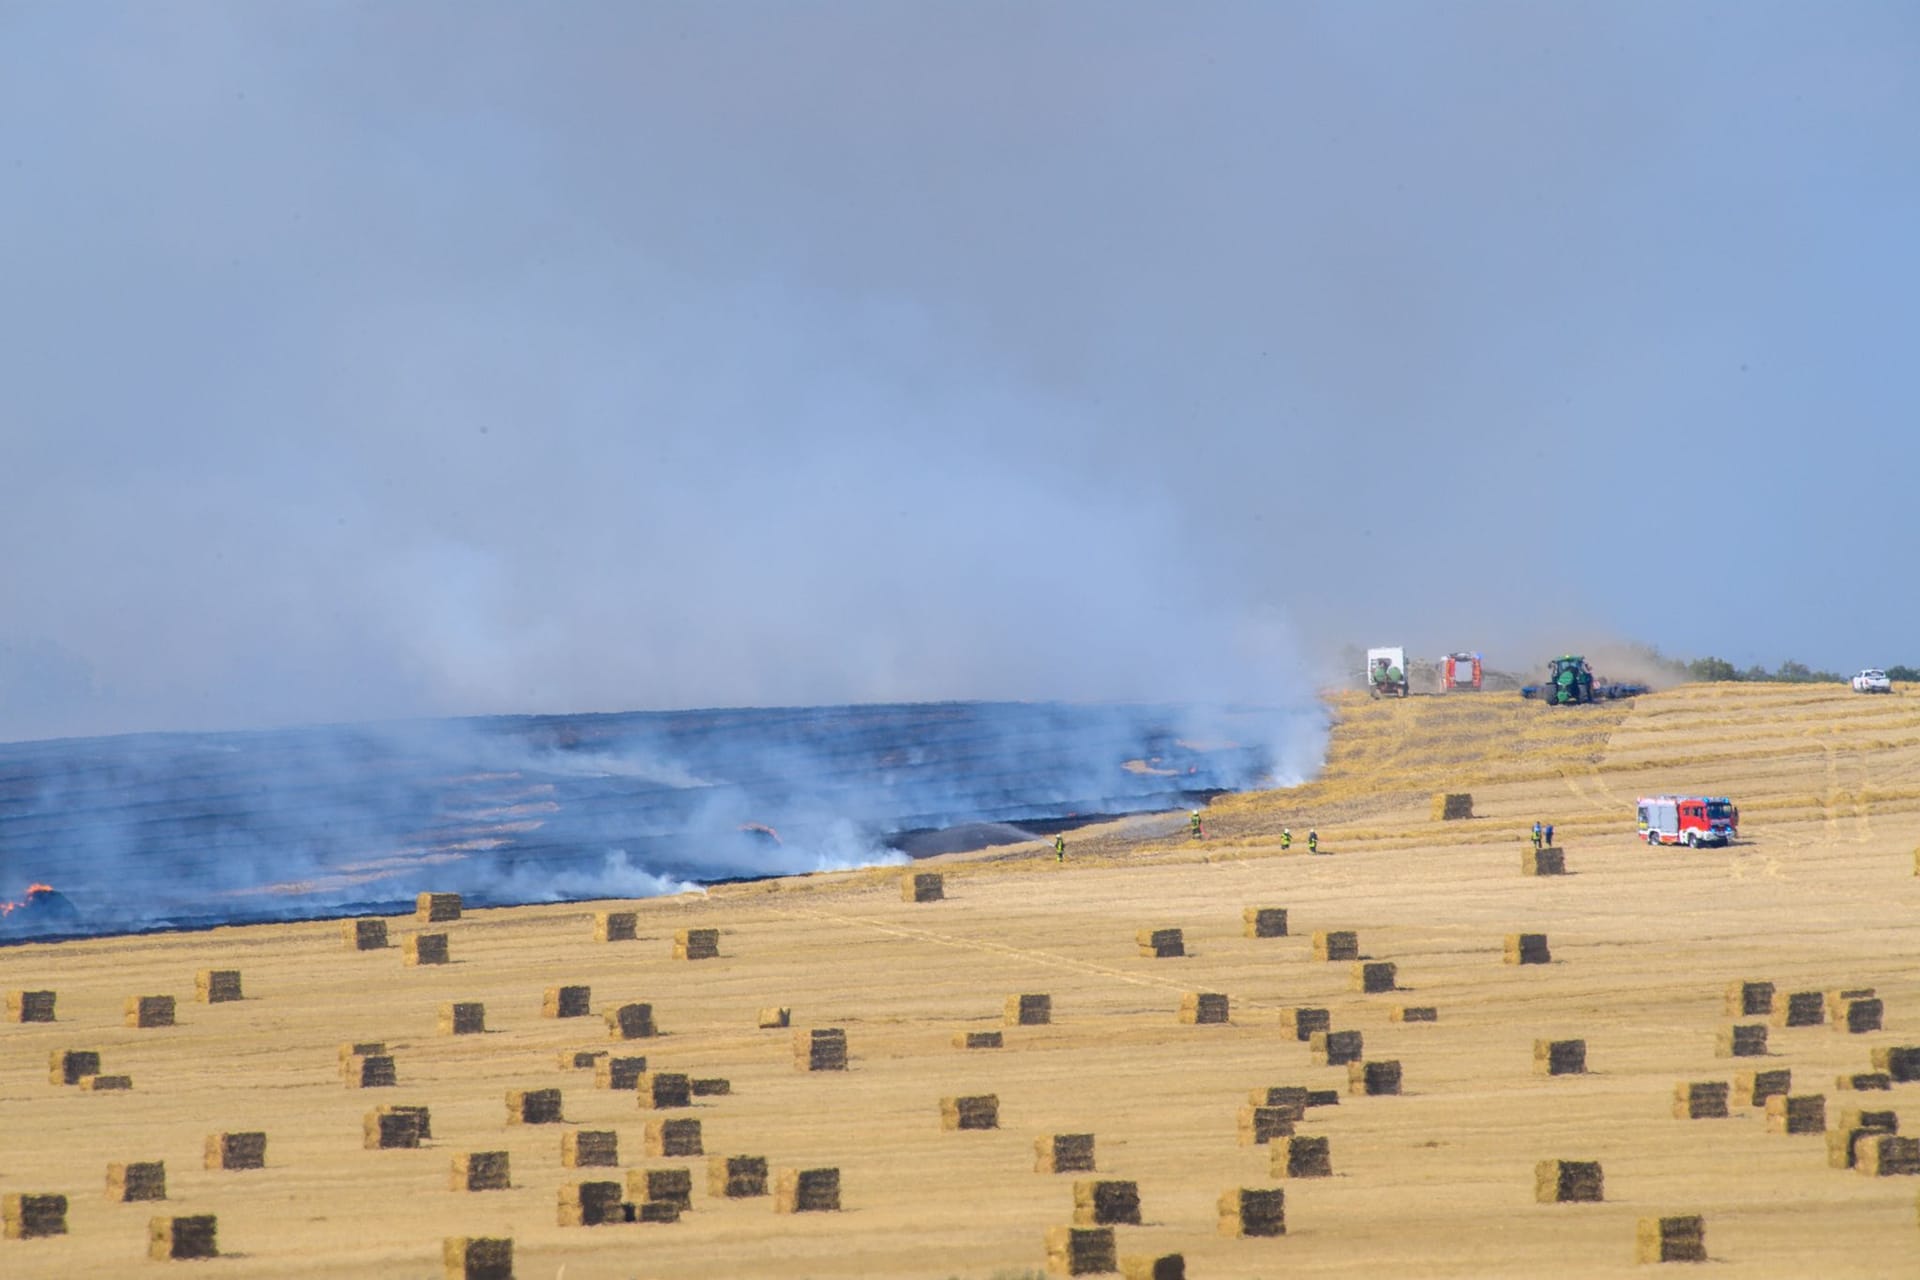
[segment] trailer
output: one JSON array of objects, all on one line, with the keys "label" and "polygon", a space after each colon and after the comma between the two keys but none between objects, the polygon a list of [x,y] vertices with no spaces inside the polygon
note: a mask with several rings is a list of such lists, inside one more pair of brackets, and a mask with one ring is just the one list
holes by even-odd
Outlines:
[{"label": "trailer", "polygon": [[1366,675],[1370,696],[1377,698],[1385,696],[1407,697],[1410,691],[1407,664],[1403,647],[1368,649]]}]

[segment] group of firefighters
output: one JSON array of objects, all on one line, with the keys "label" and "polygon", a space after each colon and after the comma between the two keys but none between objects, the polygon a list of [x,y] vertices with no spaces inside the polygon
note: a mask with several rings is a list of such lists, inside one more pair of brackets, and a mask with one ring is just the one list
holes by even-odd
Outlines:
[{"label": "group of firefighters", "polygon": [[1536,850],[1553,846],[1553,839],[1554,827],[1550,822],[1544,825],[1536,820],[1532,827],[1531,837],[1533,846]]},{"label": "group of firefighters", "polygon": [[[1191,810],[1189,816],[1189,835],[1192,840],[1205,840],[1204,821],[1199,810]],[[1056,834],[1053,844],[1057,862],[1064,863],[1065,843],[1064,834]],[[1307,847],[1311,854],[1318,854],[1318,838],[1316,830],[1309,830],[1307,837]],[[1282,850],[1290,850],[1293,839],[1290,828],[1283,827],[1280,840]],[[1537,846],[1540,836],[1540,829],[1536,823],[1535,840]],[[1549,843],[1551,828],[1547,827]]]}]

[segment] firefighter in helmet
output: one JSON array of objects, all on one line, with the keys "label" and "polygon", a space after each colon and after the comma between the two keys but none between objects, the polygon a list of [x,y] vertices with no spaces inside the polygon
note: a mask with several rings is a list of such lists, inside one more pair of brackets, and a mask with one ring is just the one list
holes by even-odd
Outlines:
[{"label": "firefighter in helmet", "polygon": [[1281,846],[1283,850],[1290,849],[1292,841],[1290,828],[1283,827],[1281,835]]},{"label": "firefighter in helmet", "polygon": [[1198,840],[1203,839],[1203,821],[1199,811],[1196,809],[1189,812],[1189,830],[1191,839]]},{"label": "firefighter in helmet", "polygon": [[1064,852],[1065,846],[1064,835],[1057,833],[1053,843],[1053,847],[1056,854],[1056,860],[1059,864],[1064,862]]},{"label": "firefighter in helmet", "polygon": [[1307,842],[1310,854],[1318,854],[1318,843],[1317,830],[1310,830],[1307,838]]}]

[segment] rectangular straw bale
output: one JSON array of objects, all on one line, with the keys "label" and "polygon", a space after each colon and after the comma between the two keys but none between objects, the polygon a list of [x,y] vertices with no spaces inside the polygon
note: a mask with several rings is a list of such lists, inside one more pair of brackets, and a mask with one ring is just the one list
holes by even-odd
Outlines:
[{"label": "rectangular straw bale", "polygon": [[363,1116],[363,1147],[368,1150],[391,1149],[414,1149],[421,1145],[419,1117],[409,1112],[400,1112],[377,1108]]},{"label": "rectangular straw bale", "polygon": [[1277,1237],[1285,1234],[1284,1190],[1279,1188],[1238,1188],[1223,1193],[1218,1202],[1218,1222],[1220,1234],[1233,1237]]},{"label": "rectangular straw bale", "polygon": [[1872,1049],[1870,1057],[1873,1070],[1887,1073],[1895,1084],[1920,1081],[1920,1046],[1887,1046]]},{"label": "rectangular straw bale", "polygon": [[89,1092],[126,1091],[133,1089],[132,1078],[127,1075],[113,1075],[97,1074],[82,1077],[77,1084],[79,1090]]},{"label": "rectangular straw bale", "polygon": [[1792,1135],[1822,1133],[1826,1127],[1824,1094],[1794,1095],[1777,1094],[1769,1097],[1765,1106],[1768,1132]]},{"label": "rectangular straw bale", "polygon": [[1282,1010],[1281,1019],[1283,1028],[1291,1032],[1297,1041],[1309,1041],[1314,1033],[1328,1031],[1330,1027],[1330,1009],[1314,1007],[1293,1007]]},{"label": "rectangular straw bale", "polygon": [[169,995],[127,997],[125,1004],[125,1026],[136,1028],[148,1028],[169,1027],[175,1025],[175,999]]},{"label": "rectangular straw bale", "polygon": [[1123,1280],[1185,1280],[1184,1255],[1176,1253],[1159,1254],[1122,1255],[1117,1261]]},{"label": "rectangular straw bale", "polygon": [[1254,1106],[1284,1106],[1293,1108],[1302,1116],[1310,1103],[1311,1090],[1298,1086],[1270,1086],[1251,1091],[1250,1100]]},{"label": "rectangular straw bale", "polygon": [[768,1195],[768,1170],[766,1158],[758,1156],[711,1156],[708,1163],[708,1195],[717,1198],[742,1198]]},{"label": "rectangular straw bale", "polygon": [[1788,993],[1776,992],[1772,1004],[1772,1022],[1774,1026],[1786,1028],[1819,1025],[1825,1021],[1825,995],[1818,990]]},{"label": "rectangular straw bale", "polygon": [[804,1071],[843,1071],[847,1069],[847,1048],[845,1031],[841,1028],[796,1029],[793,1036],[797,1068]]},{"label": "rectangular straw bale", "polygon": [[1185,992],[1182,996],[1178,1019],[1181,1024],[1192,1025],[1208,1025],[1227,1024],[1230,1020],[1230,1005],[1228,996],[1223,993],[1207,993]]},{"label": "rectangular straw bale", "polygon": [[1855,1169],[1868,1176],[1920,1176],[1920,1138],[1883,1134],[1871,1134],[1857,1141],[1855,1147]]},{"label": "rectangular straw bale", "polygon": [[511,1238],[443,1237],[443,1280],[514,1280],[514,1247]]},{"label": "rectangular straw bale", "polygon": [[626,1204],[627,1221],[654,1224],[669,1224],[678,1222],[684,1208],[676,1202],[666,1201],[645,1201]]},{"label": "rectangular straw bale", "polygon": [[413,1119],[421,1139],[427,1140],[432,1138],[430,1108],[422,1105],[408,1105],[384,1104],[375,1109],[379,1114],[406,1115]]},{"label": "rectangular straw bale", "polygon": [[1271,1175],[1278,1178],[1332,1177],[1330,1157],[1330,1140],[1324,1136],[1289,1135],[1272,1143],[1270,1162]]},{"label": "rectangular straw bale", "polygon": [[1314,959],[1320,961],[1355,961],[1359,959],[1357,931],[1316,931],[1312,936],[1312,954]]},{"label": "rectangular straw bale", "polygon": [[562,1092],[556,1088],[530,1090],[514,1090],[505,1092],[507,1123],[511,1125],[524,1124],[562,1123]]},{"label": "rectangular straw bale", "polygon": [[730,1079],[725,1078],[703,1077],[695,1077],[690,1079],[689,1087],[692,1097],[719,1096],[731,1095]]},{"label": "rectangular straw bale", "polygon": [[485,1005],[480,1002],[458,1002],[443,1004],[439,1007],[438,1030],[441,1035],[454,1035],[484,1034],[485,1030]]},{"label": "rectangular straw bale", "polygon": [[1834,989],[1826,991],[1824,995],[1826,1018],[1831,1023],[1842,1021],[1844,1016],[1844,1006],[1850,1001],[1876,998],[1877,993],[1874,988],[1864,987],[1862,988]]},{"label": "rectangular straw bale", "polygon": [[1138,951],[1141,956],[1153,958],[1177,958],[1185,955],[1183,931],[1177,927],[1157,929],[1142,929],[1136,931],[1136,942]]},{"label": "rectangular straw bale", "polygon": [[599,942],[633,941],[637,939],[637,911],[602,911],[594,914],[594,939]]},{"label": "rectangular straw bale", "polygon": [[562,1134],[561,1149],[561,1165],[567,1168],[615,1167],[619,1165],[618,1135],[616,1130],[570,1130]]},{"label": "rectangular straw bale", "polygon": [[435,923],[455,921],[461,919],[463,903],[459,893],[420,893],[416,900],[416,919],[423,923]]},{"label": "rectangular straw bale", "polygon": [[449,1182],[452,1190],[470,1192],[511,1189],[510,1156],[508,1151],[461,1152],[452,1157]]},{"label": "rectangular straw bale", "polygon": [[840,1169],[834,1168],[801,1169],[782,1168],[776,1174],[774,1210],[780,1213],[815,1212],[837,1212],[841,1209],[840,1188]]},{"label": "rectangular straw bale", "polygon": [[1369,994],[1390,992],[1396,989],[1396,965],[1392,962],[1355,962],[1351,969],[1351,982],[1353,990]]},{"label": "rectangular straw bale", "polygon": [[609,1181],[586,1181],[564,1185],[557,1190],[557,1223],[561,1226],[594,1226],[625,1222],[623,1190],[621,1182]]},{"label": "rectangular straw bale", "polygon": [[1349,1094],[1369,1096],[1393,1096],[1401,1093],[1402,1079],[1402,1069],[1399,1060],[1349,1062]]},{"label": "rectangular straw bale", "polygon": [[1533,1074],[1554,1076],[1586,1073],[1585,1057],[1586,1049],[1584,1040],[1551,1040],[1535,1039],[1533,1051]]},{"label": "rectangular straw bale", "polygon": [[1512,965],[1542,965],[1552,963],[1547,934],[1522,933],[1506,935],[1503,944],[1503,962]]},{"label": "rectangular straw bale", "polygon": [[687,1107],[691,1105],[691,1079],[684,1073],[648,1071],[642,1073],[636,1078],[634,1087],[637,1094],[639,1107],[644,1110],[654,1110]]},{"label": "rectangular straw bale", "polygon": [[1857,1162],[1857,1146],[1860,1140],[1867,1137],[1898,1132],[1898,1114],[1892,1111],[1865,1111],[1849,1108],[1843,1110],[1835,1127],[1826,1134],[1830,1168],[1854,1168]]},{"label": "rectangular straw bale", "polygon": [[543,994],[542,1016],[552,1018],[583,1017],[591,1015],[591,987],[587,985],[570,985],[546,988]]},{"label": "rectangular straw bale", "polygon": [[659,1033],[654,1021],[651,1003],[636,1002],[623,1004],[605,1012],[605,1020],[610,1038],[618,1040],[629,1040],[651,1038]]},{"label": "rectangular straw bale", "polygon": [[1022,994],[1008,996],[1005,1001],[1004,1018],[1006,1025],[1014,1026],[1031,1025],[1049,1025],[1051,1020],[1051,997],[1046,994]]},{"label": "rectangular straw bale", "polygon": [[166,1200],[165,1165],[163,1161],[108,1163],[106,1177],[106,1193],[109,1201],[119,1203]]},{"label": "rectangular straw bale", "polygon": [[1127,1224],[1139,1225],[1141,1221],[1139,1196],[1136,1182],[1128,1180],[1083,1180],[1073,1183],[1074,1223],[1084,1226]]},{"label": "rectangular straw bale", "polygon": [[1771,1070],[1737,1072],[1733,1081],[1733,1096],[1737,1105],[1764,1108],[1769,1097],[1789,1093],[1791,1089],[1791,1069],[1784,1068]]},{"label": "rectangular straw bale", "polygon": [[998,1031],[984,1032],[955,1032],[953,1038],[954,1048],[967,1049],[998,1049],[1004,1046],[1003,1032]]},{"label": "rectangular straw bale", "polygon": [[99,1051],[84,1051],[68,1050],[51,1053],[49,1077],[52,1084],[76,1085],[83,1077],[100,1074],[101,1058]]},{"label": "rectangular straw bale", "polygon": [[1729,1114],[1729,1085],[1724,1082],[1681,1082],[1675,1084],[1673,1092],[1672,1113],[1676,1119],[1728,1118]]},{"label": "rectangular straw bale", "polygon": [[556,1059],[558,1066],[564,1070],[595,1070],[599,1063],[609,1057],[609,1052],[605,1050],[566,1050],[558,1053]]},{"label": "rectangular straw bale", "polygon": [[901,881],[902,899],[907,902],[920,903],[939,901],[944,898],[944,880],[942,874],[921,872],[904,875]]},{"label": "rectangular straw bale", "polygon": [[408,935],[403,942],[403,963],[408,966],[443,965],[449,963],[448,934],[443,933],[420,933]]},{"label": "rectangular straw bale", "polygon": [[764,1007],[759,1010],[757,1024],[760,1029],[778,1029],[790,1027],[791,1013],[790,1007]]},{"label": "rectangular straw bale", "polygon": [[1325,1106],[1338,1105],[1340,1098],[1340,1090],[1336,1089],[1310,1090],[1308,1094],[1307,1106],[1311,1108]]},{"label": "rectangular straw bale", "polygon": [[1763,1024],[1736,1024],[1722,1029],[1717,1033],[1715,1054],[1720,1058],[1766,1056],[1768,1049],[1768,1028]]},{"label": "rectangular straw bale", "polygon": [[1883,1029],[1884,1003],[1879,997],[1862,997],[1840,1000],[1832,1025],[1837,1030],[1853,1034],[1865,1034]]},{"label": "rectangular straw bale", "polygon": [[267,1135],[260,1131],[210,1133],[205,1140],[204,1163],[208,1170],[251,1170],[264,1168]]},{"label": "rectangular straw bale", "polygon": [[1473,802],[1471,793],[1438,793],[1433,796],[1432,809],[1432,819],[1438,821],[1451,821],[1472,819]]},{"label": "rectangular straw bale", "polygon": [[1309,1050],[1311,1061],[1321,1065],[1340,1065],[1358,1061],[1363,1055],[1363,1033],[1357,1030],[1315,1032],[1309,1039]]},{"label": "rectangular straw bale", "polygon": [[1725,1001],[1725,1013],[1731,1017],[1763,1017],[1769,1015],[1772,1009],[1775,986],[1772,982],[1749,981],[1734,981],[1727,987]]},{"label": "rectangular straw bale", "polygon": [[55,1194],[8,1193],[0,1201],[0,1219],[4,1224],[4,1239],[28,1239],[67,1234],[66,1214],[68,1209],[67,1196]]},{"label": "rectangular straw bale", "polygon": [[148,1258],[157,1261],[201,1259],[219,1257],[216,1215],[192,1215],[176,1217],[154,1217],[149,1220]]},{"label": "rectangular straw bale", "polygon": [[1265,938],[1288,936],[1288,913],[1286,908],[1262,907],[1245,907],[1243,911],[1244,932],[1246,937]]},{"label": "rectangular straw bale", "polygon": [[1048,1227],[1046,1234],[1047,1270],[1050,1274],[1070,1276],[1110,1274],[1116,1269],[1115,1234],[1111,1227],[1056,1227]]},{"label": "rectangular straw bale", "polygon": [[1437,1006],[1397,1006],[1390,1011],[1390,1021],[1397,1023],[1437,1023]]},{"label": "rectangular straw bale", "polygon": [[242,999],[241,971],[232,969],[224,970],[207,969],[196,972],[196,1001],[207,1004],[238,1001]]},{"label": "rectangular straw bale", "polygon": [[1536,1202],[1543,1203],[1599,1202],[1604,1200],[1604,1182],[1600,1162],[1547,1160],[1536,1163]]},{"label": "rectangular straw bale", "polygon": [[1635,1261],[1641,1265],[1674,1262],[1703,1262],[1708,1261],[1704,1238],[1704,1218],[1695,1216],[1647,1217],[1637,1219]]},{"label": "rectangular straw bale", "polygon": [[1866,1072],[1839,1075],[1836,1079],[1836,1089],[1843,1091],[1886,1091],[1892,1088],[1891,1076],[1883,1072]]},{"label": "rectangular straw bale", "polygon": [[51,990],[14,990],[8,992],[6,998],[6,1021],[16,1023],[35,1023],[55,1021],[56,992]]},{"label": "rectangular straw bale", "polygon": [[350,1081],[358,1075],[359,1068],[354,1060],[360,1057],[385,1056],[388,1052],[385,1042],[360,1042],[350,1041],[340,1043],[338,1051],[338,1067],[342,1081]]},{"label": "rectangular straw bale", "polygon": [[353,1088],[393,1087],[398,1083],[394,1057],[387,1055],[357,1055],[348,1061],[346,1073],[346,1083]]},{"label": "rectangular straw bale", "polygon": [[616,1057],[608,1056],[599,1060],[595,1067],[595,1083],[597,1087],[623,1091],[637,1088],[641,1075],[647,1070],[647,1059],[643,1057]]},{"label": "rectangular straw bale", "polygon": [[1255,1106],[1241,1107],[1238,1113],[1238,1135],[1241,1146],[1267,1144],[1277,1138],[1289,1136],[1294,1132],[1294,1126],[1301,1117],[1301,1110],[1291,1106]]},{"label": "rectangular straw bale", "polygon": [[1095,1172],[1095,1134],[1056,1134],[1035,1138],[1035,1172],[1046,1173]]},{"label": "rectangular straw bale", "polygon": [[356,919],[342,922],[343,937],[348,949],[360,951],[382,949],[388,947],[387,924],[384,919]]},{"label": "rectangular straw bale", "polygon": [[692,1171],[685,1167],[636,1170],[627,1173],[627,1195],[637,1201],[675,1204],[684,1211],[691,1208]]},{"label": "rectangular straw bale", "polygon": [[687,960],[719,958],[719,928],[690,928],[677,931],[673,951],[673,958]]},{"label": "rectangular straw bale", "polygon": [[1537,849],[1529,847],[1522,850],[1521,871],[1523,875],[1533,877],[1558,876],[1566,874],[1564,851],[1557,847],[1545,847]]},{"label": "rectangular straw bale", "polygon": [[998,1095],[980,1095],[942,1097],[940,1104],[942,1128],[946,1130],[986,1130],[998,1128]]},{"label": "rectangular straw bale", "polygon": [[657,1158],[683,1158],[704,1155],[702,1125],[699,1119],[653,1119],[646,1122],[644,1129],[644,1151],[647,1156]]}]

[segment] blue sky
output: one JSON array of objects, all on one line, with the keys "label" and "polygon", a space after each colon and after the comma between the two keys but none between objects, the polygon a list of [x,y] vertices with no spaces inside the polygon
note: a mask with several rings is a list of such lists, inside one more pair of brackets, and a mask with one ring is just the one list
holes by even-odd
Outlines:
[{"label": "blue sky", "polygon": [[1326,679],[1343,646],[1477,647],[1508,664],[1621,639],[1770,665],[1789,657],[1839,669],[1920,659],[1920,609],[1903,591],[1920,323],[1920,11],[1908,4],[778,4],[0,5],[0,737],[450,713],[934,697],[1276,697]]}]

